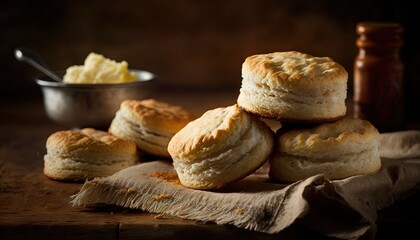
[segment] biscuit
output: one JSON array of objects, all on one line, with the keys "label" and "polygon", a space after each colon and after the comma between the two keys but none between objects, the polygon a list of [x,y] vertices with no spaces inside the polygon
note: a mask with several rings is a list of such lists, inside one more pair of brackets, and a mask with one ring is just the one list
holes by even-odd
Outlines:
[{"label": "biscuit", "polygon": [[334,121],[346,116],[346,108],[345,101],[347,93],[347,81],[348,75],[345,69],[339,64],[326,57],[314,57],[310,55],[294,51],[289,52],[276,52],[268,54],[253,55],[247,58],[242,66],[242,83],[239,96],[237,100],[239,107],[246,111],[262,117],[278,120],[294,122],[318,122],[318,123]]},{"label": "biscuit", "polygon": [[180,107],[152,99],[142,100],[143,101],[133,100],[127,100],[122,103],[114,118],[108,131],[113,135],[123,139],[131,140],[135,142],[139,150],[144,153],[155,156],[169,158],[170,156],[167,150],[168,143],[175,133],[176,133],[188,123],[195,118],[193,114],[188,112]]},{"label": "biscuit", "polygon": [[168,150],[172,157],[174,166],[181,183],[185,186],[190,188],[208,190],[220,188],[230,183],[241,179],[257,170],[268,158],[272,152],[273,146],[273,133],[269,127],[263,122],[251,115],[239,109],[236,104],[225,108],[219,108],[207,111],[199,118],[189,123],[172,138],[168,146]]},{"label": "biscuit", "polygon": [[381,162],[379,154],[379,134],[376,128],[367,121],[358,119],[344,118],[335,122],[322,124],[310,129],[301,129],[285,131],[278,131],[276,137],[278,141],[275,147],[275,153],[270,160],[270,170],[269,175],[274,180],[289,182],[300,180],[317,174],[321,174],[330,179],[341,179],[355,175],[374,173],[381,168]]},{"label": "biscuit", "polygon": [[47,153],[44,157],[44,174],[53,179],[63,181],[83,181],[97,177],[103,177],[111,175],[123,169],[136,164],[139,160],[137,152],[136,146],[133,142],[116,138],[103,131],[100,131],[89,128],[78,130],[58,131],[48,137],[46,144]]}]

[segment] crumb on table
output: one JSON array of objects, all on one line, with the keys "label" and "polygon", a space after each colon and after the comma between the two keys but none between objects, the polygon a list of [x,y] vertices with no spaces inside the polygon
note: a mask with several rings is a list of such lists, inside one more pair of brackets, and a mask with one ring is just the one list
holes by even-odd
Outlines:
[{"label": "crumb on table", "polygon": [[243,210],[245,209],[238,207],[235,209],[236,213],[241,214],[245,211]]},{"label": "crumb on table", "polygon": [[152,196],[154,199],[159,201],[160,200],[167,199],[171,198],[171,195],[167,194],[162,194],[158,195]]},{"label": "crumb on table", "polygon": [[180,181],[176,172],[153,172],[148,176],[155,177],[162,179],[166,181],[174,184],[181,185]]}]

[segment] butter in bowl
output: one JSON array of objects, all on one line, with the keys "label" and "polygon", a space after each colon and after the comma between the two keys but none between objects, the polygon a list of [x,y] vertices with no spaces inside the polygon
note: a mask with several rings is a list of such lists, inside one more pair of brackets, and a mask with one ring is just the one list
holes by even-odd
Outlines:
[{"label": "butter in bowl", "polygon": [[47,76],[42,76],[36,79],[36,83],[41,87],[44,99],[45,110],[48,117],[53,121],[63,126],[80,128],[84,127],[107,128],[112,120],[122,101],[129,99],[143,99],[148,97],[154,81],[157,75],[147,71],[128,68],[128,63],[124,61],[118,62],[106,58],[100,54],[90,53],[82,66],[72,66],[67,69],[66,73],[56,73],[63,78],[63,82],[57,82]]}]

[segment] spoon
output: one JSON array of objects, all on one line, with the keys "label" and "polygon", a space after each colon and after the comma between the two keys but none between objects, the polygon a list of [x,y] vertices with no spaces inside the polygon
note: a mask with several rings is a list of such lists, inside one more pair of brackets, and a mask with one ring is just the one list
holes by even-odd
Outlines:
[{"label": "spoon", "polygon": [[25,62],[31,65],[39,70],[48,76],[55,81],[60,82],[62,82],[62,79],[54,72],[49,68],[47,66],[41,57],[35,52],[31,50],[26,48],[21,47],[15,49],[15,58],[21,62]]}]

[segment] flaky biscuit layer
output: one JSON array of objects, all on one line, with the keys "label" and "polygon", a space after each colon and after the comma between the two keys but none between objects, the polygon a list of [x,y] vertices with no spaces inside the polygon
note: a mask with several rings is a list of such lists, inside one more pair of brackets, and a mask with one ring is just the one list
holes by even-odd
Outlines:
[{"label": "flaky biscuit layer", "polygon": [[262,117],[279,120],[303,122],[326,122],[335,120],[345,116],[346,112],[345,100],[347,93],[347,81],[348,75],[345,69],[339,64],[327,57],[314,57],[310,55],[293,51],[291,52],[278,52],[267,54],[254,55],[247,58],[242,66],[242,84],[237,102],[240,107],[244,110]]},{"label": "flaky biscuit layer", "polygon": [[280,131],[277,135],[277,141],[275,153],[270,160],[270,177],[275,180],[285,181],[290,182],[300,180],[318,174],[322,174],[331,179],[340,179],[355,175],[372,173],[378,171],[381,167],[381,162],[379,154],[379,134],[376,128],[367,121],[349,118],[345,118],[332,123],[325,123],[310,129],[303,129],[291,130],[284,132]]},{"label": "flaky biscuit layer", "polygon": [[195,116],[178,106],[159,101],[153,99],[141,100],[143,101],[133,100],[127,100],[122,103],[114,118],[108,131],[112,134],[120,138],[134,141],[139,149],[145,153],[161,157],[170,157],[167,148],[169,142],[173,135],[185,126],[189,122],[195,118]]},{"label": "flaky biscuit layer", "polygon": [[57,180],[70,181],[82,181],[96,177],[102,177],[111,175],[120,170],[138,163],[138,156],[136,146],[134,142],[116,138],[103,131],[99,131],[91,128],[86,128],[79,130],[58,131],[54,133],[48,138],[46,143],[47,153],[44,157],[44,174],[49,177]]},{"label": "flaky biscuit layer", "polygon": [[168,146],[168,150],[172,157],[176,171],[182,184],[190,188],[203,189],[216,189],[238,180],[252,173],[266,161],[271,153],[273,148],[273,135],[271,129],[264,123],[247,113],[239,109],[236,104],[225,108],[219,108],[208,111],[199,118],[191,122],[174,136],[171,140]]}]

